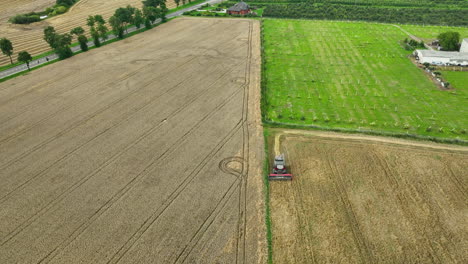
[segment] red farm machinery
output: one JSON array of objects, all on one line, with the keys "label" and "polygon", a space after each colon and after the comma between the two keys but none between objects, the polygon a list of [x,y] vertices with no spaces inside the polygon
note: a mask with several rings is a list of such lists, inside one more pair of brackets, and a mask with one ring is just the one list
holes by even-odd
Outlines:
[{"label": "red farm machinery", "polygon": [[285,160],[284,154],[280,154],[275,157],[272,172],[269,176],[269,180],[291,180],[293,179],[293,175],[289,173],[288,172]]}]

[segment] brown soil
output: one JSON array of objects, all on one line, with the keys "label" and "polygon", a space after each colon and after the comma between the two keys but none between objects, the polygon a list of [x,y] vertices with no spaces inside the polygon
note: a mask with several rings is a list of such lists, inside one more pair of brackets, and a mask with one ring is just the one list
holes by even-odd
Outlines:
[{"label": "brown soil", "polygon": [[[6,0],[8,4],[2,4],[0,8],[0,36],[8,38],[12,41],[14,48],[14,53],[13,57],[16,61],[17,53],[27,50],[33,56],[49,51],[50,47],[43,39],[43,29],[48,26],[52,26],[60,33],[69,33],[71,29],[81,26],[89,33],[89,28],[86,24],[86,20],[89,15],[101,14],[106,20],[114,13],[117,8],[129,5],[139,8],[143,5],[141,0],[114,0],[110,1],[94,0],[81,0],[70,9],[67,13],[47,19],[43,21],[26,25],[19,25],[8,23],[7,20],[12,16],[19,13],[24,13],[32,11],[41,11],[48,7],[53,5],[56,1],[46,0],[35,1],[27,0]],[[9,64],[9,58],[2,55],[0,57],[0,66]],[[167,8],[173,8],[177,6],[173,0],[167,0]]]},{"label": "brown soil", "polygon": [[271,209],[273,240],[273,263],[467,263],[468,239],[467,216],[468,148],[464,147],[382,138],[333,133],[284,130],[271,130],[270,145],[275,146],[275,138],[280,141],[276,151],[284,152],[295,177],[293,182],[271,182]]},{"label": "brown soil", "polygon": [[0,219],[0,263],[263,263],[266,255],[262,189],[263,140],[260,119],[259,101],[260,46],[258,21],[246,20],[180,18],[136,36],[68,59],[0,84]]}]

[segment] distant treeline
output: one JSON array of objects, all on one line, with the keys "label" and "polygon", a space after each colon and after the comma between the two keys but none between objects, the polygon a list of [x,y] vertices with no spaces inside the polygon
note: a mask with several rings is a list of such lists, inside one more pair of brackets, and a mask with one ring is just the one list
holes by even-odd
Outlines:
[{"label": "distant treeline", "polygon": [[385,6],[408,7],[420,7],[424,6],[431,7],[468,7],[468,1],[464,0],[245,0],[245,2],[268,3],[304,3],[302,2],[311,3],[321,3],[338,4],[353,5],[376,6]]},{"label": "distant treeline", "polygon": [[390,23],[423,24],[457,26],[468,26],[468,1],[464,0],[390,0],[386,1],[382,0],[245,0],[252,6],[257,6],[266,7],[263,13],[263,17],[291,18],[295,18],[341,20],[351,20],[370,21]]}]

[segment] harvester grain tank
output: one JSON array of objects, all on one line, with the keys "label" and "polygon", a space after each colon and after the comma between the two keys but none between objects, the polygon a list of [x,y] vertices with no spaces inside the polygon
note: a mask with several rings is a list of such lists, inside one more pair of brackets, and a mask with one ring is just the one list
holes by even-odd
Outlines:
[{"label": "harvester grain tank", "polygon": [[275,157],[274,161],[274,165],[271,174],[269,174],[269,180],[292,180],[293,176],[292,174],[288,173],[288,172],[285,159],[284,154],[280,154]]}]

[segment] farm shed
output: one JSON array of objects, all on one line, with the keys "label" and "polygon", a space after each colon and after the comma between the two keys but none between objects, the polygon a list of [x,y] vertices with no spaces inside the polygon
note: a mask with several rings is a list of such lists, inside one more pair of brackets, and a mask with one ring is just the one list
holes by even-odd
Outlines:
[{"label": "farm shed", "polygon": [[422,50],[417,50],[413,53],[417,58],[421,64],[426,63],[437,65],[453,65],[468,66],[468,52],[452,52],[444,51]]},{"label": "farm shed", "polygon": [[463,39],[461,44],[460,51],[461,52],[468,52],[468,38],[464,38],[466,39]]},{"label": "farm shed", "polygon": [[238,3],[237,3],[233,6],[227,9],[227,13],[231,15],[234,14],[240,15],[244,15],[250,13],[251,10],[248,4],[242,1]]}]

